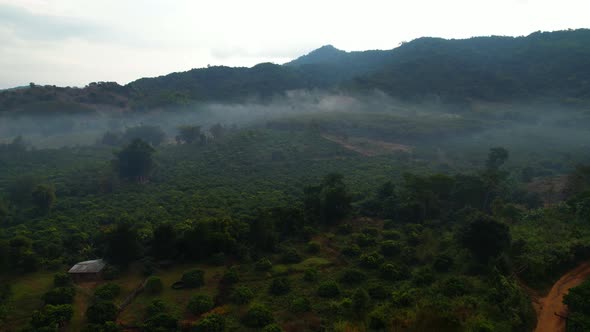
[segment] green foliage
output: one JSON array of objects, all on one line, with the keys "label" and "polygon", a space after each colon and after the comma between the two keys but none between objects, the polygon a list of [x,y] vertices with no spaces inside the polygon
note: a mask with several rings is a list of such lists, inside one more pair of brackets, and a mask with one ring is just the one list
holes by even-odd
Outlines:
[{"label": "green foliage", "polygon": [[118,285],[114,283],[107,283],[100,286],[99,286],[95,289],[94,296],[98,301],[111,301],[115,299],[121,292],[121,287]]},{"label": "green foliage", "polygon": [[161,128],[157,126],[142,125],[139,126],[127,128],[123,136],[126,141],[133,142],[137,140],[145,141],[146,142],[153,146],[157,146],[161,144],[165,139],[166,135]]},{"label": "green foliage", "polygon": [[256,270],[261,271],[269,271],[271,268],[272,270],[272,264],[270,260],[266,258],[261,258],[260,260],[256,262]]},{"label": "green foliage", "polygon": [[40,210],[45,212],[50,210],[54,204],[56,199],[55,189],[49,185],[37,185],[33,190],[31,194],[33,203]]},{"label": "green foliage", "polygon": [[266,326],[265,326],[262,331],[265,332],[282,332],[284,331],[281,327],[276,324],[270,324]]},{"label": "green foliage", "polygon": [[143,325],[143,331],[150,332],[161,332],[168,331],[173,332],[178,330],[178,322],[176,318],[171,315],[167,313],[159,313],[147,318]]},{"label": "green foliage", "polygon": [[253,304],[247,312],[242,319],[242,323],[246,326],[252,328],[261,328],[266,326],[274,322],[274,318],[271,311],[265,306],[260,304]]},{"label": "green foliage", "polygon": [[70,321],[73,315],[73,308],[71,304],[64,304],[56,305],[48,304],[41,310],[33,312],[31,323],[32,327],[37,328],[61,326]]},{"label": "green foliage", "polygon": [[326,298],[332,298],[336,297],[340,295],[340,288],[338,284],[334,281],[332,280],[327,280],[320,283],[317,289],[317,292],[318,296]]},{"label": "green foliage", "polygon": [[308,298],[304,297],[296,297],[291,300],[290,307],[290,311],[294,313],[300,313],[307,312],[311,310],[311,303]]},{"label": "green foliage", "polygon": [[317,280],[318,278],[318,270],[314,268],[309,268],[305,270],[304,273],[303,279],[308,282],[313,282]]},{"label": "green foliage", "polygon": [[166,313],[168,310],[167,304],[161,299],[155,299],[147,306],[146,311],[146,317],[149,317],[154,316],[161,313]]},{"label": "green foliage", "polygon": [[351,199],[348,193],[341,174],[334,173],[326,175],[319,186],[309,186],[304,189],[304,198],[305,212],[308,219],[318,221],[327,224],[333,224],[347,216],[350,212],[351,208]]},{"label": "green foliage", "polygon": [[408,277],[409,273],[407,267],[391,263],[385,263],[380,266],[379,270],[380,274],[383,279],[391,281],[395,281],[402,280]]},{"label": "green foliage", "polygon": [[289,293],[291,290],[289,279],[285,277],[279,277],[273,279],[269,288],[269,290],[270,294],[277,295],[283,295]]},{"label": "green foliage", "polygon": [[306,247],[306,251],[311,254],[316,254],[320,252],[321,247],[319,243],[317,242],[311,241],[307,243]]},{"label": "green foliage", "polygon": [[391,240],[386,240],[388,241],[383,241],[380,245],[381,252],[384,256],[388,257],[392,257],[400,253],[401,251],[401,247],[399,243],[395,241]]},{"label": "green foliage", "polygon": [[199,315],[209,311],[213,308],[214,304],[212,299],[208,296],[204,295],[194,295],[190,300],[187,306],[188,311],[195,315]]},{"label": "green foliage", "polygon": [[43,300],[46,304],[53,305],[72,304],[76,292],[73,287],[59,287],[53,289],[49,291],[43,295]]},{"label": "green foliage", "polygon": [[477,259],[483,262],[487,262],[491,258],[496,257],[509,247],[511,240],[510,231],[507,225],[497,221],[490,217],[485,215],[479,215],[461,229],[459,235],[459,239],[462,245],[471,251]]},{"label": "green foliage", "polygon": [[72,281],[70,277],[67,273],[58,273],[54,275],[54,286],[57,287],[66,287],[71,286],[72,282]]},{"label": "green foliage", "polygon": [[383,263],[384,259],[379,253],[375,252],[371,253],[361,255],[360,260],[360,265],[366,268],[374,269],[377,268]]},{"label": "green foliage", "polygon": [[192,331],[197,332],[224,332],[226,324],[224,317],[218,314],[208,314],[197,323],[193,326]]},{"label": "green foliage", "polygon": [[249,288],[245,286],[238,286],[233,289],[233,291],[231,295],[231,301],[236,304],[246,304],[250,302],[254,297],[254,292]]},{"label": "green foliage", "polygon": [[148,143],[139,139],[135,139],[121,151],[114,154],[116,158],[113,162],[115,168],[121,178],[141,181],[142,178],[149,176],[154,166],[153,158],[152,156],[155,151]]},{"label": "green foliage", "polygon": [[362,316],[367,310],[370,302],[370,298],[368,294],[364,289],[360,288],[356,290],[355,291],[352,298],[352,306],[353,312],[357,315]]},{"label": "green foliage", "polygon": [[229,284],[233,284],[237,283],[240,279],[239,272],[238,274],[238,269],[234,266],[232,266],[224,272],[224,274],[222,278],[223,282]]},{"label": "green foliage", "polygon": [[160,293],[163,289],[163,284],[162,279],[156,276],[150,276],[147,280],[145,285],[145,289],[147,293],[152,294],[156,294]]},{"label": "green foliage", "polygon": [[105,234],[106,240],[106,250],[105,255],[109,262],[121,266],[125,266],[137,258],[140,252],[140,247],[137,230],[125,221],[124,223],[119,224],[113,229]]},{"label": "green foliage", "polygon": [[345,283],[354,284],[359,283],[364,281],[368,278],[367,277],[362,271],[355,269],[346,269],[341,273],[340,277],[340,281]]},{"label": "green foliage", "polygon": [[181,280],[184,284],[185,287],[190,288],[195,288],[200,287],[204,285],[204,278],[205,272],[201,270],[195,269],[194,269],[184,273]]},{"label": "green foliage", "polygon": [[115,321],[118,311],[118,309],[114,303],[106,301],[98,301],[93,304],[89,306],[86,312],[86,316],[89,323],[94,324],[103,324],[109,321]]},{"label": "green foliage", "polygon": [[291,264],[300,262],[302,258],[301,257],[295,248],[289,247],[283,250],[282,256],[282,260],[284,263]]}]

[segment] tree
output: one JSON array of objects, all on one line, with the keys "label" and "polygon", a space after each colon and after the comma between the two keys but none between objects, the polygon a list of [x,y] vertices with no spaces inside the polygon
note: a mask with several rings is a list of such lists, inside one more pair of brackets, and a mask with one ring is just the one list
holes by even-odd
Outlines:
[{"label": "tree", "polygon": [[34,328],[55,327],[62,327],[65,323],[70,321],[73,315],[73,309],[71,304],[63,304],[61,305],[46,305],[42,310],[34,312],[32,317],[31,324]]},{"label": "tree", "polygon": [[347,216],[351,210],[351,198],[347,191],[346,186],[343,181],[343,177],[341,174],[333,173],[325,176],[320,185],[307,187],[304,190],[304,198],[305,212],[307,219],[316,220],[326,224],[333,224]]},{"label": "tree", "polygon": [[149,175],[154,166],[153,158],[152,156],[155,151],[148,143],[140,139],[136,139],[123,149],[115,154],[116,158],[114,161],[114,165],[121,178],[130,179],[134,179],[138,181],[141,181]]},{"label": "tree", "polygon": [[159,277],[155,276],[150,276],[147,280],[146,282],[145,289],[149,294],[156,294],[160,293],[163,289],[163,285],[162,281]]},{"label": "tree", "polygon": [[507,150],[505,148],[501,147],[494,147],[496,148],[491,148],[486,163],[486,168],[489,170],[497,170],[505,163],[508,158],[509,154]]},{"label": "tree", "polygon": [[477,259],[483,262],[487,262],[491,258],[496,257],[509,247],[511,242],[510,232],[508,226],[503,223],[497,221],[491,217],[480,213],[475,215],[471,221],[460,230],[458,234],[460,242],[463,246],[471,251]]},{"label": "tree", "polygon": [[117,265],[125,266],[138,257],[140,250],[137,231],[126,222],[117,225],[114,230],[106,234],[106,256],[109,261],[114,264]]},{"label": "tree", "polygon": [[225,128],[220,124],[218,123],[210,127],[209,131],[213,137],[216,140],[222,137],[225,133]]},{"label": "tree", "polygon": [[54,203],[56,199],[55,190],[51,185],[42,184],[35,187],[31,194],[32,196],[33,202],[37,208],[41,211],[46,212],[50,210]]},{"label": "tree", "polygon": [[113,321],[116,319],[118,310],[116,305],[114,303],[105,301],[99,301],[89,306],[86,312],[87,319],[89,323],[96,324],[103,324],[109,321]]},{"label": "tree", "polygon": [[187,308],[192,314],[196,315],[200,315],[211,310],[214,306],[213,300],[209,296],[203,295],[194,295],[189,301]]},{"label": "tree", "polygon": [[151,251],[154,256],[161,259],[169,259],[174,258],[177,252],[177,236],[176,231],[171,223],[164,223],[157,226],[154,232]]},{"label": "tree", "polygon": [[368,293],[364,290],[364,289],[360,288],[354,292],[352,299],[352,308],[354,313],[362,317],[368,308],[370,300]]},{"label": "tree", "polygon": [[179,133],[176,137],[176,141],[179,143],[185,143],[190,144],[196,142],[204,143],[206,139],[205,135],[201,133],[201,129],[200,126],[189,125],[185,126],[180,126],[178,129]]},{"label": "tree", "polygon": [[246,314],[242,319],[243,324],[248,327],[253,328],[261,328],[274,322],[274,319],[272,313],[266,306],[259,304],[255,304],[250,308]]},{"label": "tree", "polygon": [[157,146],[161,144],[165,139],[166,135],[159,126],[139,125],[141,126],[137,126],[128,128],[124,134],[124,138],[128,141],[133,141],[139,139],[144,141],[148,143],[153,146]]},{"label": "tree", "polygon": [[199,287],[204,285],[204,276],[205,272],[201,270],[196,269],[192,270],[191,270],[184,273],[181,280],[184,284],[185,287],[190,288],[194,288]]},{"label": "tree", "polygon": [[225,321],[224,317],[218,314],[209,314],[199,321],[194,327],[194,332],[223,332],[225,329]]}]

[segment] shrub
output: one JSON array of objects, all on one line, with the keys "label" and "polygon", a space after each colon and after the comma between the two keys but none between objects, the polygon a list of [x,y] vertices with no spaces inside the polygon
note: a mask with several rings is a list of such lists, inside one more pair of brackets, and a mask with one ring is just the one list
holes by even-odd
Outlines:
[{"label": "shrub", "polygon": [[300,262],[302,258],[296,250],[297,249],[293,248],[290,247],[283,250],[282,259],[283,263],[291,264]]},{"label": "shrub", "polygon": [[319,243],[311,241],[307,243],[306,247],[306,251],[311,254],[316,254],[320,252],[321,247]]},{"label": "shrub", "polygon": [[88,307],[86,314],[88,322],[92,324],[103,324],[106,322],[115,320],[118,312],[118,308],[114,303],[107,301],[98,301]]},{"label": "shrub", "polygon": [[58,273],[54,275],[54,286],[57,287],[64,287],[71,286],[72,282],[71,278],[70,277],[67,273]]},{"label": "shrub", "polygon": [[388,321],[390,316],[387,311],[386,307],[381,305],[375,308],[368,316],[368,321],[369,329],[374,330],[386,330]]},{"label": "shrub", "polygon": [[171,331],[176,331],[178,326],[178,322],[176,318],[171,315],[167,313],[159,313],[146,319],[142,331],[150,332]]},{"label": "shrub", "polygon": [[401,247],[399,243],[395,241],[391,240],[386,240],[381,243],[381,248],[380,246],[381,252],[382,254],[387,257],[392,257],[399,254],[401,251]]},{"label": "shrub", "polygon": [[393,220],[389,219],[385,219],[383,223],[383,229],[386,230],[390,230],[395,228],[396,227],[396,223]]},{"label": "shrub", "polygon": [[359,234],[355,234],[355,241],[358,246],[363,247],[365,247],[376,244],[376,239],[372,236],[367,234],[361,233]]},{"label": "shrub", "polygon": [[193,330],[195,332],[223,332],[225,329],[225,321],[224,317],[218,314],[209,314],[202,319],[196,324],[194,325]]},{"label": "shrub", "polygon": [[465,295],[470,292],[471,285],[468,279],[461,277],[450,277],[441,283],[441,292],[445,295],[449,297],[453,297]]},{"label": "shrub", "polygon": [[298,313],[307,312],[311,310],[311,304],[309,300],[307,298],[303,297],[296,297],[291,301],[290,306],[290,310],[294,313]]},{"label": "shrub", "polygon": [[272,269],[272,265],[271,261],[267,258],[263,258],[257,261],[255,266],[256,270],[261,271],[268,271]]},{"label": "shrub", "polygon": [[332,298],[336,297],[340,294],[340,290],[339,286],[335,281],[331,280],[329,280],[322,282],[318,287],[317,292],[318,296],[328,298]]},{"label": "shrub", "polygon": [[375,252],[367,254],[361,255],[360,260],[361,267],[362,266],[368,268],[377,268],[383,263],[384,259],[381,255]]},{"label": "shrub", "polygon": [[309,268],[304,271],[304,275],[303,279],[308,282],[313,282],[317,280],[318,276],[318,270],[314,268]]},{"label": "shrub", "polygon": [[274,295],[283,295],[289,292],[291,289],[289,281],[286,277],[280,277],[272,280],[269,290],[270,293]]},{"label": "shrub", "polygon": [[436,256],[434,261],[433,266],[436,271],[443,272],[448,272],[452,267],[454,263],[454,261],[452,257],[447,254],[440,254]]},{"label": "shrub", "polygon": [[342,249],[341,253],[346,256],[353,257],[354,257],[358,256],[361,252],[361,250],[359,246],[355,244],[354,244],[347,246]]},{"label": "shrub", "polygon": [[391,240],[397,240],[401,239],[401,233],[397,231],[393,230],[382,231],[382,236],[384,239]]},{"label": "shrub", "polygon": [[378,236],[380,232],[378,228],[374,227],[367,227],[363,229],[362,228],[362,233],[368,235],[372,237],[376,237]]},{"label": "shrub", "polygon": [[357,314],[361,314],[365,312],[367,310],[370,300],[369,296],[365,290],[361,288],[358,288],[354,293],[352,299],[352,308],[354,313]]},{"label": "shrub", "polygon": [[73,308],[71,304],[52,305],[50,304],[45,306],[42,310],[35,311],[32,316],[31,325],[37,330],[44,331],[41,329],[46,327],[51,326],[61,325],[66,322],[70,321],[73,315]]},{"label": "shrub", "polygon": [[199,315],[209,311],[213,308],[214,304],[211,298],[205,295],[194,295],[189,301],[187,307],[188,311],[195,315]]},{"label": "shrub", "polygon": [[234,284],[238,282],[239,280],[239,274],[237,268],[232,266],[227,270],[225,272],[222,279],[224,283],[230,284]]},{"label": "shrub", "polygon": [[146,311],[146,316],[149,317],[154,316],[160,313],[164,313],[167,312],[167,308],[166,304],[163,300],[159,299],[155,299],[157,300],[154,300],[147,306]]},{"label": "shrub", "polygon": [[416,296],[416,290],[414,289],[409,289],[405,290],[396,290],[392,292],[391,298],[391,302],[394,307],[407,307],[411,305],[415,300]]},{"label": "shrub", "polygon": [[265,327],[264,326],[263,332],[283,332],[283,329],[279,326],[276,324],[270,324]]},{"label": "shrub", "polygon": [[434,273],[431,268],[427,267],[423,267],[418,269],[412,274],[412,275],[414,283],[421,286],[431,284],[435,279],[435,277]]},{"label": "shrub", "polygon": [[112,283],[107,283],[105,284],[100,286],[96,288],[94,295],[94,297],[98,300],[111,301],[115,299],[120,293],[121,290],[119,285]]},{"label": "shrub", "polygon": [[252,290],[249,288],[245,286],[239,286],[234,289],[230,297],[232,302],[236,304],[244,304],[248,303],[254,298],[254,294]]},{"label": "shrub", "polygon": [[337,233],[344,235],[348,235],[348,234],[352,233],[353,228],[351,224],[349,223],[344,223],[346,224],[342,224],[337,227]]},{"label": "shrub", "polygon": [[385,286],[381,284],[373,284],[368,287],[368,293],[372,299],[379,300],[383,300],[389,297],[391,293],[391,292],[390,288]]},{"label": "shrub", "polygon": [[184,273],[181,280],[183,282],[185,287],[190,288],[196,288],[204,285],[204,271],[196,269],[192,270],[191,270]]},{"label": "shrub", "polygon": [[163,289],[163,285],[162,281],[159,277],[155,276],[152,276],[147,279],[145,287],[146,292],[150,294],[156,294],[160,293]]},{"label": "shrub", "polygon": [[396,281],[405,279],[408,275],[408,269],[404,266],[400,266],[390,263],[386,263],[380,266],[380,274],[383,279],[391,281]]},{"label": "shrub", "polygon": [[340,277],[340,281],[342,282],[349,283],[358,283],[363,281],[367,278],[365,274],[359,270],[355,269],[347,269],[342,272],[342,273]]},{"label": "shrub", "polygon": [[248,327],[255,328],[261,328],[266,326],[274,322],[274,319],[271,311],[264,305],[256,304],[251,307],[242,319],[243,324]]},{"label": "shrub", "polygon": [[54,305],[71,304],[75,295],[75,289],[72,287],[59,287],[51,290],[44,294],[43,297],[44,303],[50,305]]}]

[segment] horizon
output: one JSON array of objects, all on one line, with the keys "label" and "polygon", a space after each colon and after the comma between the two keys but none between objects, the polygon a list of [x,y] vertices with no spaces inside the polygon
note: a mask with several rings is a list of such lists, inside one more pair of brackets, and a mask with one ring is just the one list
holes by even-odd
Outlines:
[{"label": "horizon", "polygon": [[112,0],[97,3],[68,0],[0,0],[0,36],[4,41],[0,47],[0,69],[3,73],[0,89],[7,89],[30,84],[84,87],[90,82],[113,81],[123,85],[140,78],[153,77],[210,66],[248,67],[267,62],[282,64],[304,55],[324,45],[331,45],[343,51],[390,50],[405,42],[424,37],[452,39],[492,36],[521,37],[535,32],[588,28],[584,15],[590,7],[585,1],[571,0],[559,5],[546,1],[506,0],[476,4],[463,0],[443,4],[426,0],[408,4],[375,1],[370,4],[338,3],[336,9],[331,2],[316,3],[281,4],[289,10],[280,9],[274,2],[260,1],[246,4],[230,2],[221,3],[209,2],[196,4],[189,1],[180,1],[173,6],[157,1],[127,1],[123,3]]}]

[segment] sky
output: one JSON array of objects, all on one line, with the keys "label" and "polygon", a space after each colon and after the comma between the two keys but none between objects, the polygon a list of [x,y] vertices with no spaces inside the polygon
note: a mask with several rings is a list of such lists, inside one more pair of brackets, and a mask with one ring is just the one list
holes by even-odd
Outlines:
[{"label": "sky", "polygon": [[348,51],[374,49],[393,49],[402,42],[425,36],[449,38],[463,38],[494,35],[521,36],[537,31],[549,31],[590,27],[590,0],[584,0],[372,0],[356,1],[336,0],[133,0],[0,0],[0,89],[25,85],[30,82],[63,86],[83,86],[94,81],[114,81],[124,84],[142,77],[150,77],[212,65],[251,66],[263,62],[284,63],[326,44]]}]

